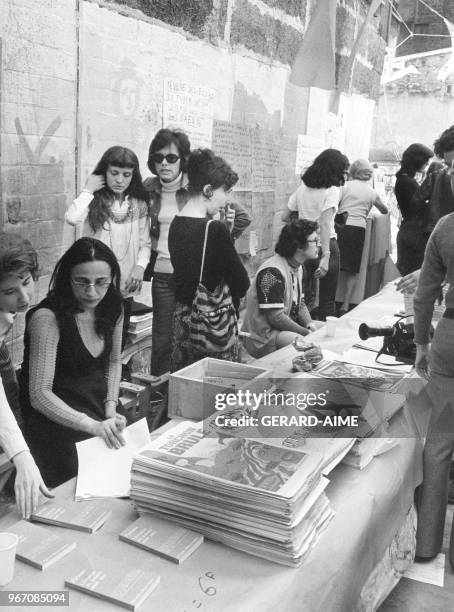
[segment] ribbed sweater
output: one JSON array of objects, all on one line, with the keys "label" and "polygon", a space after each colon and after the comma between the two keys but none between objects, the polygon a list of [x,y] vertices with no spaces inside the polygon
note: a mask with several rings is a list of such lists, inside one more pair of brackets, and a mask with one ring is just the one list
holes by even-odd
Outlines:
[{"label": "ribbed sweater", "polygon": [[416,292],[414,298],[415,324],[415,343],[420,344],[427,344],[429,340],[429,334],[435,300],[439,297],[441,285],[445,280],[450,284],[445,297],[446,308],[454,308],[454,212],[441,218],[435,227],[428,241]]}]

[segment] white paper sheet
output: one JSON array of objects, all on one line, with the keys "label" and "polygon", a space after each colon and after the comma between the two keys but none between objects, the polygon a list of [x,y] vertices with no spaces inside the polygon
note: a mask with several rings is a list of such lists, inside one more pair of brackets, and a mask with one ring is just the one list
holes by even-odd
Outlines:
[{"label": "white paper sheet", "polygon": [[444,579],[445,557],[444,553],[439,553],[436,558],[429,562],[419,563],[414,563],[403,575],[407,578],[435,585],[440,587],[444,587]]},{"label": "white paper sheet", "polygon": [[362,365],[368,367],[377,368],[383,370],[390,370],[396,372],[408,373],[412,370],[412,365],[404,364],[398,364],[393,356],[386,355],[381,355],[379,359],[380,363],[375,362],[376,353],[368,350],[352,348],[343,353],[342,360],[353,364]]},{"label": "white paper sheet", "polygon": [[130,485],[130,474],[133,456],[150,441],[150,435],[145,417],[129,426],[123,432],[126,443],[127,444],[119,449],[109,449],[101,438],[94,437],[76,444],[79,465],[75,496],[76,500],[104,497],[129,497]]}]

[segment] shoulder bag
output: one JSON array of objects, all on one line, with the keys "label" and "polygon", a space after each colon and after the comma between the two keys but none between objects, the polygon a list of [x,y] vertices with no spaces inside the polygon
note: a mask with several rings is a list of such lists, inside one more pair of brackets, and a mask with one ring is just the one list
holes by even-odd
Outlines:
[{"label": "shoulder bag", "polygon": [[223,281],[212,291],[208,290],[202,283],[208,234],[211,221],[206,224],[199,281],[192,304],[189,325],[189,335],[191,343],[196,350],[202,353],[209,354],[222,352],[227,350],[235,344],[238,334],[237,318],[229,286]]}]

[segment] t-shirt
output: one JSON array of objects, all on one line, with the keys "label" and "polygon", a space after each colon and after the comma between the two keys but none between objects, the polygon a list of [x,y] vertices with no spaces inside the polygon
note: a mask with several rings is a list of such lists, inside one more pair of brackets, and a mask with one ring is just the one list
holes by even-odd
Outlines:
[{"label": "t-shirt", "polygon": [[339,206],[339,213],[348,212],[347,225],[366,228],[366,218],[377,199],[377,194],[367,182],[355,179],[347,182],[340,190],[340,194],[341,198]]},{"label": "t-shirt", "polygon": [[[258,301],[259,309],[270,309],[285,308],[285,280],[280,271],[276,268],[265,268],[259,272],[256,278],[257,297]],[[292,304],[289,316],[296,321],[298,314],[298,305],[301,299],[301,289],[298,282],[297,274],[292,274],[293,287],[292,290]]]},{"label": "t-shirt", "polygon": [[319,222],[322,213],[326,210],[333,209],[333,214],[331,222],[330,237],[336,239],[336,234],[334,226],[334,214],[338,207],[340,196],[340,189],[336,186],[318,189],[307,187],[303,181],[300,186],[290,197],[288,203],[289,210],[298,212],[298,216],[307,220]]}]

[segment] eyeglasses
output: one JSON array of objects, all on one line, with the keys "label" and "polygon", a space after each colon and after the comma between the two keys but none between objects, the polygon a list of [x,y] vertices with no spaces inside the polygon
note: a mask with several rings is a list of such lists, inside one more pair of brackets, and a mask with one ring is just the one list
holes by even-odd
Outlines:
[{"label": "eyeglasses", "polygon": [[311,243],[320,244],[320,239],[318,238],[314,239],[311,239],[306,241],[307,243]]},{"label": "eyeglasses", "polygon": [[95,280],[94,282],[90,282],[86,279],[79,280],[71,279],[71,282],[76,286],[86,291],[92,286],[98,291],[106,289],[109,287],[112,281],[111,279],[104,278]]},{"label": "eyeglasses", "polygon": [[176,163],[180,158],[178,155],[170,153],[171,154],[164,155],[159,153],[155,153],[151,155],[151,158],[152,162],[161,164],[165,158],[167,163],[172,164]]}]

